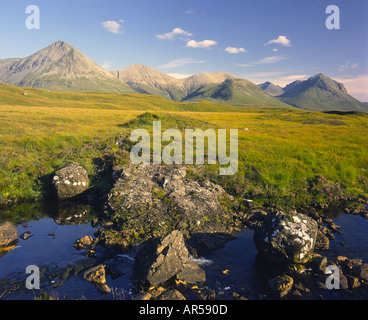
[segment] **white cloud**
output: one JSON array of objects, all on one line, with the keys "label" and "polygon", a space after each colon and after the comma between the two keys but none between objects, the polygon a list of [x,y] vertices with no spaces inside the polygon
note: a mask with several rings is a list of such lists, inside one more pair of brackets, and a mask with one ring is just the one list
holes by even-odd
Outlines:
[{"label": "white cloud", "polygon": [[343,65],[341,65],[338,69],[338,71],[344,71],[348,69],[356,69],[358,67],[358,63],[350,63],[350,61],[348,61]]},{"label": "white cloud", "polygon": [[368,102],[368,76],[367,74],[363,74],[352,78],[345,78],[333,79],[344,84],[349,94],[353,96],[357,99],[363,102]]},{"label": "white cloud", "polygon": [[113,33],[114,34],[123,34],[124,32],[122,29],[122,24],[125,22],[122,19],[118,21],[110,20],[106,21],[101,23],[102,28],[109,32]]},{"label": "white cloud", "polygon": [[190,14],[188,15],[193,14],[194,14],[194,11],[192,7],[188,8],[185,12],[185,14]]},{"label": "white cloud", "polygon": [[192,58],[179,58],[181,59],[176,59],[158,67],[156,68],[165,69],[169,69],[184,66],[190,64],[199,64],[208,62],[206,61],[201,61],[195,60]]},{"label": "white cloud", "polygon": [[291,46],[291,43],[289,39],[288,40],[286,36],[283,36],[281,35],[276,39],[271,40],[264,45],[274,44],[277,44],[287,47]]},{"label": "white cloud", "polygon": [[282,56],[269,56],[271,57],[266,57],[258,61],[257,60],[257,64],[264,64],[277,63],[277,62],[289,59],[288,57]]},{"label": "white cloud", "polygon": [[245,52],[247,51],[243,48],[228,47],[224,50],[227,52],[231,54],[237,54],[241,52]]},{"label": "white cloud", "polygon": [[273,52],[276,52],[280,51],[276,48],[272,49]]},{"label": "white cloud", "polygon": [[196,48],[209,48],[217,44],[217,42],[213,40],[209,40],[199,41],[198,42],[194,40],[189,40],[186,45],[187,47]]},{"label": "white cloud", "polygon": [[188,37],[192,36],[192,33],[190,33],[180,28],[174,28],[172,31],[161,35],[156,35],[156,38],[160,40],[173,40],[177,38],[178,36],[182,38],[183,40],[187,40]]},{"label": "white cloud", "polygon": [[100,66],[104,69],[108,69],[112,67],[110,62],[108,61],[106,61]]},{"label": "white cloud", "polygon": [[168,73],[168,75],[173,77],[177,79],[182,79],[187,78],[193,75],[194,74],[190,74],[174,73]]}]

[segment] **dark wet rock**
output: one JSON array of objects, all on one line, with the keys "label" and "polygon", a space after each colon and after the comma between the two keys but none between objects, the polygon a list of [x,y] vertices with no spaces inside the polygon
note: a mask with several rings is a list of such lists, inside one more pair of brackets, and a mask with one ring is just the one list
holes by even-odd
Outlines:
[{"label": "dark wet rock", "polygon": [[313,252],[317,236],[318,226],[316,222],[311,218],[300,213],[288,214],[281,213],[277,215],[268,216],[261,227],[256,229],[254,236],[256,246],[260,254],[267,260],[280,263],[306,263],[310,258]]},{"label": "dark wet rock", "polygon": [[34,235],[29,231],[25,231],[27,232],[22,233],[20,236],[21,239],[26,240]]},{"label": "dark wet rock", "polygon": [[139,301],[149,300],[153,297],[152,296],[150,293],[146,292],[142,292],[137,294],[131,299],[136,300],[141,300]]},{"label": "dark wet rock", "polygon": [[325,273],[325,272],[327,265],[327,258],[321,255],[317,254],[313,254],[309,262],[308,261],[308,266],[310,266],[311,267],[313,271],[321,273]]},{"label": "dark wet rock", "polygon": [[162,295],[161,294],[158,298],[158,300],[186,300],[182,293],[175,289],[164,292]]},{"label": "dark wet rock", "polygon": [[180,231],[175,230],[165,237],[151,239],[143,243],[136,255],[131,278],[132,283],[138,288],[148,288],[153,286],[157,286],[166,282],[182,271],[189,258],[189,254],[184,242],[184,238]]},{"label": "dark wet rock", "polygon": [[362,264],[362,265],[354,267],[352,270],[352,275],[353,275],[364,281],[366,283],[368,283],[368,264]]},{"label": "dark wet rock", "polygon": [[66,199],[74,197],[82,193],[88,189],[89,184],[87,171],[77,163],[74,163],[55,172],[53,179],[53,185],[55,189],[58,199]]},{"label": "dark wet rock", "polygon": [[205,283],[206,281],[206,275],[204,270],[198,266],[195,262],[191,261],[187,261],[189,262],[184,263],[183,268],[176,276],[177,279],[189,285],[200,285]]},{"label": "dark wet rock", "polygon": [[149,164],[143,164],[138,166],[127,166],[116,175],[117,180],[108,196],[104,221],[113,221],[113,229],[123,231],[122,235],[129,244],[138,245],[148,239],[163,236],[172,230],[180,230],[187,236],[194,233],[222,233],[231,234],[234,230],[236,223],[234,219],[235,214],[232,209],[234,203],[233,198],[228,195],[222,187],[209,181],[197,181],[186,178],[186,167],[182,165],[172,165],[168,166]]},{"label": "dark wet rock", "polygon": [[272,290],[281,298],[285,296],[289,293],[293,286],[294,282],[293,278],[287,275],[282,275],[270,279],[269,281],[268,279],[268,283]]},{"label": "dark wet rock", "polygon": [[7,221],[8,222],[4,222],[0,223],[0,247],[3,247],[8,246],[12,244],[17,241],[18,237],[18,233],[16,228],[12,223]]}]

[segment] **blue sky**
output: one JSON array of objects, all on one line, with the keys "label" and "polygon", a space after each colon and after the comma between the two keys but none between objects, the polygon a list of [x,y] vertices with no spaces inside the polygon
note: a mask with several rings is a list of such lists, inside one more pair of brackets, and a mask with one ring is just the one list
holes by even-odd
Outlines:
[{"label": "blue sky", "polygon": [[[204,72],[225,71],[258,83],[269,80],[281,86],[298,79],[303,79],[321,72],[345,84],[351,94],[363,101],[368,101],[368,0],[195,0],[73,0],[0,0],[0,59],[12,57],[25,57],[59,40],[66,41],[108,70],[117,70],[135,63],[141,63],[178,77]],[[37,5],[40,10],[40,30],[28,30],[24,24],[28,16],[25,12],[28,5]],[[340,8],[340,30],[328,30],[324,24],[327,18],[326,7],[332,4]]]}]

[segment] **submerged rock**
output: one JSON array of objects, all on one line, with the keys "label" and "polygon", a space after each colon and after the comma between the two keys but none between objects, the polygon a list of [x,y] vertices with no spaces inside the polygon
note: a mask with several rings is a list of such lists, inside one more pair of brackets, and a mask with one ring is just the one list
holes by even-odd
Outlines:
[{"label": "submerged rock", "polygon": [[88,189],[89,184],[87,171],[77,163],[74,163],[55,172],[52,182],[56,192],[58,199],[66,199],[74,197],[80,194]]},{"label": "submerged rock", "polygon": [[3,247],[8,246],[15,242],[18,238],[18,233],[16,228],[11,222],[7,221],[8,222],[4,222],[0,223],[0,247]]},{"label": "submerged rock", "polygon": [[257,228],[254,235],[255,244],[260,254],[269,261],[280,263],[307,263],[313,252],[316,240],[318,228],[318,223],[309,217],[299,213],[291,213],[287,214],[281,213],[266,218],[262,227]]},{"label": "submerged rock", "polygon": [[189,258],[189,254],[184,242],[184,238],[181,232],[177,230],[175,230],[165,237],[160,239],[159,238],[151,239],[142,244],[136,256],[131,278],[132,283],[138,288],[148,288],[153,286],[157,286],[166,282],[182,271]]}]

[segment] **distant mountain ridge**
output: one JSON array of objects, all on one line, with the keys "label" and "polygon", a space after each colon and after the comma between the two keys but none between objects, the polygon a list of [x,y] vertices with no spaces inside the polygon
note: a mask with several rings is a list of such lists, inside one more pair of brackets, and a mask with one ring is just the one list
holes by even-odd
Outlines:
[{"label": "distant mountain ridge", "polygon": [[121,93],[138,93],[156,95],[180,102],[195,102],[206,100],[211,102],[236,106],[263,107],[296,107],[301,109],[317,111],[368,111],[367,103],[363,103],[349,95],[344,85],[322,74],[318,74],[304,81],[295,81],[282,88],[269,82],[257,85],[250,81],[225,72],[205,73],[198,74],[182,79],[178,79],[147,66],[140,64],[135,64],[117,71],[107,71],[69,44],[63,41],[57,41],[49,46],[25,58],[12,58],[0,60],[0,82],[21,87],[30,87],[56,91],[67,91]]}]

